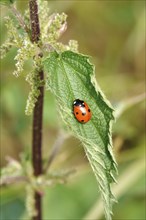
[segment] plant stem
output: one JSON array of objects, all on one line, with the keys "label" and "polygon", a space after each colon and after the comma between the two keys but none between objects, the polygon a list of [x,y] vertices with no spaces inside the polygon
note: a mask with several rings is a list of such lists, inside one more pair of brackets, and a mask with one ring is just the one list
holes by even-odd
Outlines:
[{"label": "plant stem", "polygon": [[65,134],[63,131],[59,131],[59,133],[54,144],[52,148],[52,151],[47,162],[46,166],[44,170],[44,173],[46,173],[50,167],[53,161],[57,155],[65,140],[66,139],[69,137],[69,134]]},{"label": "plant stem", "polygon": [[18,24],[22,27],[20,28],[24,28],[22,29],[26,31],[26,33],[30,34],[30,30],[29,29],[25,23],[23,18],[20,13],[17,9],[18,8],[14,8],[16,7],[12,4],[10,7],[10,8],[12,12],[15,16],[16,17],[18,22],[20,23]]},{"label": "plant stem", "polygon": [[[36,103],[35,106],[33,114],[33,128],[32,147],[32,159],[34,171],[34,175],[37,176],[41,175],[42,173],[42,128],[43,108],[43,104],[44,90],[44,86],[40,86],[39,88],[40,94]],[[40,38],[40,29],[38,11],[38,7],[37,0],[29,0],[30,17],[31,27],[31,41],[34,43],[38,43]],[[37,212],[36,216],[33,217],[33,220],[40,220],[42,219],[41,200],[41,195],[37,192],[36,191],[34,196],[35,202],[35,208]],[[39,73],[40,78],[41,82],[44,78],[44,73],[42,69]]]}]

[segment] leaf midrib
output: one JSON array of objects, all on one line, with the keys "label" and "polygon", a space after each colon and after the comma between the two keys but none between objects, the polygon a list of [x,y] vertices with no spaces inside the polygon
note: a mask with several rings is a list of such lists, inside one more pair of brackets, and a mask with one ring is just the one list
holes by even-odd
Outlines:
[{"label": "leaf midrib", "polygon": [[[90,120],[94,126],[95,130],[98,131],[99,136],[103,144],[103,149],[105,145],[106,145],[103,140],[104,139],[101,134],[99,130],[98,128],[97,130],[97,125],[96,127],[95,123],[91,117],[91,120]],[[62,65],[65,72],[67,79],[68,77],[68,75],[63,64],[63,63],[62,61]],[[85,87],[83,83],[82,82],[81,78],[80,77],[78,73],[78,76],[80,80],[82,85]],[[92,99],[93,103],[95,101],[94,98],[90,95],[92,94],[89,94],[91,99]],[[72,66],[71,68],[76,72],[76,71]],[[104,116],[105,115],[101,112],[103,116],[103,117],[105,120]],[[70,67],[70,66],[67,62],[66,64]],[[71,87],[72,88],[71,84],[69,83]],[[84,133],[86,133],[85,131]],[[107,125],[107,122],[106,123]]]}]

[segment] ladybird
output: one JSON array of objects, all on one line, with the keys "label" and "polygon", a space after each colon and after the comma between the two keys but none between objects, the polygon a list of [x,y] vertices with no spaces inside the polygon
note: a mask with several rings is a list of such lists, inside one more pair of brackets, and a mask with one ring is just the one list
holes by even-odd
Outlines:
[{"label": "ladybird", "polygon": [[86,102],[83,101],[79,99],[77,99],[73,101],[73,113],[76,119],[81,123],[86,123],[90,120],[92,115],[91,112],[90,108],[89,107]]}]

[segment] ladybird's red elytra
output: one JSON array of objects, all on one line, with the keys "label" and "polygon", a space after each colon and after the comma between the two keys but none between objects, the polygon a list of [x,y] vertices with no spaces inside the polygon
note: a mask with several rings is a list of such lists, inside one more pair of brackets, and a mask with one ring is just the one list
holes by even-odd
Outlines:
[{"label": "ladybird's red elytra", "polygon": [[86,123],[90,120],[92,115],[91,112],[90,108],[89,107],[86,102],[83,101],[79,99],[77,99],[73,101],[73,113],[76,119],[81,123]]}]

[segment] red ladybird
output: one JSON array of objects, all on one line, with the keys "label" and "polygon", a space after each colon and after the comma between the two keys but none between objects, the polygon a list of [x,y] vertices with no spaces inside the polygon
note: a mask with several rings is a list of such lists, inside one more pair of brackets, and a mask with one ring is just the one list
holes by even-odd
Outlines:
[{"label": "red ladybird", "polygon": [[89,107],[86,102],[82,101],[83,100],[76,99],[75,101],[74,99],[73,106],[73,112],[76,119],[81,123],[86,123],[90,120],[92,115],[91,116],[91,111]]}]

